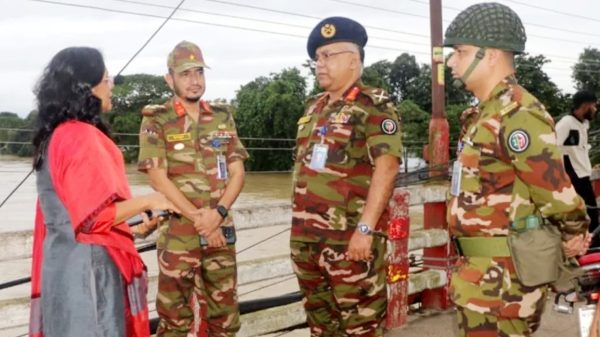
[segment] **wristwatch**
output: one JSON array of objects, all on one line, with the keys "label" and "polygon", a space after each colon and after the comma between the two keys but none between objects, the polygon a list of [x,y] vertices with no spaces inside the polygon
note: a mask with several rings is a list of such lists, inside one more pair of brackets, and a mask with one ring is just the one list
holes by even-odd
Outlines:
[{"label": "wristwatch", "polygon": [[216,209],[217,211],[221,216],[224,220],[228,215],[228,209],[225,207],[221,205],[217,205]]},{"label": "wristwatch", "polygon": [[369,226],[365,223],[359,223],[357,226],[356,230],[360,233],[364,235],[372,235],[373,232]]}]

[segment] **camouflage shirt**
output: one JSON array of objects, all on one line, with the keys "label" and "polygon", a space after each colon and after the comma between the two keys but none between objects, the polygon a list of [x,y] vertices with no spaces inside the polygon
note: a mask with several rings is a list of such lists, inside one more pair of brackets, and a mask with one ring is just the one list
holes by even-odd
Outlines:
[{"label": "camouflage shirt", "polygon": [[223,194],[227,180],[218,178],[217,156],[225,156],[227,163],[239,160],[244,160],[249,156],[238,137],[232,114],[222,107],[211,106],[204,101],[200,101],[201,111],[197,123],[186,111],[182,104],[174,98],[163,105],[146,106],[142,112],[144,116],[141,124],[140,135],[140,148],[138,166],[138,170],[144,172],[152,168],[161,168],[166,170],[168,177],[191,202],[197,207],[215,207]]},{"label": "camouflage shirt", "polygon": [[[304,114],[298,122],[293,179],[293,200],[292,241],[316,242],[323,240],[329,243],[346,243],[352,235],[364,209],[374,166],[374,159],[385,154],[401,158],[401,140],[398,124],[398,116],[386,92],[380,89],[365,87],[359,82],[344,94],[344,98],[328,105],[328,95],[322,94],[311,99],[307,102]],[[316,144],[325,144],[327,148],[327,157],[324,167],[318,170],[312,169],[310,164]],[[377,224],[376,230],[385,231],[389,216],[386,209]]]},{"label": "camouflage shirt", "polygon": [[515,77],[509,76],[494,88],[489,99],[479,105],[480,112],[472,122],[461,140],[463,148],[458,159],[462,165],[459,195],[450,199],[448,221],[453,236],[507,236],[512,223],[518,230],[524,227],[524,219],[530,215],[538,215],[558,226],[566,237],[586,232],[588,222],[583,201],[576,193],[564,169],[560,152],[556,145],[556,137],[553,120],[540,102],[517,83]]}]

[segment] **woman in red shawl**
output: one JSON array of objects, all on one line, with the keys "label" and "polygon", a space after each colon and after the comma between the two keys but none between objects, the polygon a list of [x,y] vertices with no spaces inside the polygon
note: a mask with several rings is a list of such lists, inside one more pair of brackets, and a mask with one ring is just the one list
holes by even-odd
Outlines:
[{"label": "woman in red shawl", "polygon": [[[147,209],[164,209],[178,211],[162,194],[156,193],[132,198],[128,185],[122,154],[110,137],[108,128],[99,115],[111,109],[112,81],[108,76],[102,56],[98,50],[85,47],[66,48],[55,55],[45,70],[36,90],[39,126],[34,137],[34,167],[37,172],[38,205],[34,239],[30,336],[61,337],[134,337],[149,336],[148,310],[146,301],[147,283],[146,268],[135,248],[131,231],[123,221]],[[146,218],[146,226],[152,224]]]}]

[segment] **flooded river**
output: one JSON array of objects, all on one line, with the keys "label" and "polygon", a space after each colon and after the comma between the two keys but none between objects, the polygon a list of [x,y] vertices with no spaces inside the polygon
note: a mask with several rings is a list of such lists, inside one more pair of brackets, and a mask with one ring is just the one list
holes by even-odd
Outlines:
[{"label": "flooded river", "polygon": [[[33,173],[25,182],[0,209],[0,232],[31,229],[33,228],[35,202],[36,198],[35,176]],[[291,192],[291,173],[247,173],[245,186],[236,204],[240,205],[273,200],[290,200]],[[22,181],[31,169],[31,160],[27,158],[22,158],[0,155],[0,202]],[[140,195],[151,191],[146,175],[137,172],[135,165],[127,165],[127,173],[133,195]]]}]

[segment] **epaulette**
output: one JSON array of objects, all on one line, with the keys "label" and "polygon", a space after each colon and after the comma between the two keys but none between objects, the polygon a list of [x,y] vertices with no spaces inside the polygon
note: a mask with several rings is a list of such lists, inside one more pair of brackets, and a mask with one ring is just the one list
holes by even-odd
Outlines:
[{"label": "epaulette", "polygon": [[228,104],[218,103],[217,104],[211,103],[210,106],[212,112],[217,113],[228,113],[232,107],[232,106]]},{"label": "epaulette", "polygon": [[[549,124],[553,125],[554,123],[553,119],[540,101],[532,95],[525,89],[520,86],[514,86],[511,93],[510,102],[501,109],[499,113],[502,121],[509,119],[517,113],[527,113],[540,120]],[[518,95],[514,95],[516,90],[520,91]]]},{"label": "epaulette", "polygon": [[511,101],[511,103],[507,105],[500,110],[500,116],[503,117],[508,114],[513,112],[519,108],[520,108],[521,105],[517,102],[515,101]]},{"label": "epaulette", "polygon": [[384,90],[380,88],[368,87],[363,87],[361,93],[369,97],[375,105],[380,105],[386,103],[390,101],[390,97],[388,93]]},{"label": "epaulette", "polygon": [[155,116],[156,114],[163,113],[167,111],[167,109],[164,105],[154,104],[149,104],[151,105],[146,105],[142,110],[142,115],[145,116]]}]

